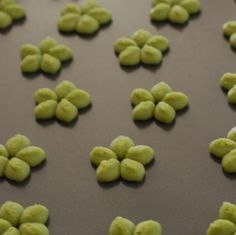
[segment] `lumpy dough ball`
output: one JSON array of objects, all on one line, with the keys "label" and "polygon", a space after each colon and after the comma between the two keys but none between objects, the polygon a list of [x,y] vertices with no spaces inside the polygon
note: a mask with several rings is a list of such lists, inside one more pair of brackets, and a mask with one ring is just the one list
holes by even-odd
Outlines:
[{"label": "lumpy dough ball", "polygon": [[67,95],[66,98],[69,101],[79,109],[81,109],[85,108],[91,104],[91,97],[89,93],[88,92],[81,89],[77,89],[75,90],[74,90]]},{"label": "lumpy dough ball", "polygon": [[6,6],[11,4],[15,4],[17,2],[14,0],[1,0],[0,3],[0,10],[5,8]]},{"label": "lumpy dough ball", "polygon": [[172,23],[181,24],[182,24],[186,23],[189,19],[189,15],[188,11],[187,11],[182,7],[178,5],[176,5],[172,7],[169,13],[168,18]]},{"label": "lumpy dough ball", "polygon": [[81,5],[81,9],[82,13],[87,13],[92,9],[96,7],[99,7],[98,1],[96,0],[86,0],[88,1],[84,1]]},{"label": "lumpy dough ball", "polygon": [[143,47],[147,41],[152,35],[148,32],[142,29],[140,29],[134,33],[131,37],[138,45],[139,47]]},{"label": "lumpy dough ball", "polygon": [[150,16],[153,21],[164,21],[168,19],[169,11],[170,13],[171,6],[165,3],[160,3],[156,5],[156,6],[151,9]]},{"label": "lumpy dough ball", "polygon": [[187,13],[193,14],[197,13],[201,11],[201,5],[199,0],[184,0],[180,2],[179,5],[186,9],[189,12]]},{"label": "lumpy dough ball", "polygon": [[34,99],[36,103],[37,104],[38,104],[45,101],[49,100],[53,100],[57,101],[57,97],[56,93],[52,90],[48,88],[41,88],[37,90],[34,94]]},{"label": "lumpy dough ball", "polygon": [[162,235],[162,229],[161,225],[157,222],[152,220],[147,220],[149,221],[144,221],[138,224],[135,229],[134,234],[135,235]]},{"label": "lumpy dough ball", "polygon": [[141,88],[137,88],[132,91],[130,96],[131,102],[133,105],[137,105],[142,102],[145,101],[150,101],[154,102],[154,99],[152,95],[148,90]]},{"label": "lumpy dough ball", "polygon": [[153,36],[147,40],[146,45],[148,45],[160,50],[161,51],[163,52],[167,50],[168,49],[170,44],[168,39],[166,37],[158,35],[154,35],[156,36]]},{"label": "lumpy dough ball", "polygon": [[76,89],[76,87],[72,82],[65,80],[63,81],[56,86],[54,90],[59,100],[63,99],[64,98],[71,92]]},{"label": "lumpy dough ball", "polygon": [[70,60],[73,58],[72,51],[68,46],[62,45],[57,45],[53,47],[49,50],[49,53],[50,55],[55,57],[61,61],[62,62]]},{"label": "lumpy dough ball", "polygon": [[65,15],[61,16],[57,24],[58,25],[58,29],[61,31],[66,32],[71,32],[75,31],[76,27],[77,24],[79,19],[79,15],[78,15],[74,13],[68,13]]},{"label": "lumpy dough ball", "polygon": [[58,44],[57,41],[52,38],[48,37],[46,38],[40,42],[39,46],[40,50],[44,53],[49,53],[49,51],[50,49]]},{"label": "lumpy dough ball", "polygon": [[229,37],[233,34],[236,33],[236,21],[230,21],[226,23],[223,25],[223,31],[225,35]]},{"label": "lumpy dough ball", "polygon": [[26,15],[26,13],[25,8],[18,4],[11,4],[9,5],[4,9],[6,13],[7,13],[13,18],[11,19],[18,20],[25,17]]},{"label": "lumpy dough ball", "polygon": [[20,50],[20,54],[22,59],[29,55],[41,55],[41,51],[40,50],[37,46],[30,44],[26,44],[22,45],[22,46]]},{"label": "lumpy dough ball", "polygon": [[132,112],[132,116],[133,120],[143,120],[143,121],[151,119],[153,117],[155,106],[153,102],[149,101],[145,101],[140,103],[136,106],[135,106]]},{"label": "lumpy dough ball", "polygon": [[2,11],[0,11],[0,29],[5,29],[9,27],[12,23],[12,18],[6,13]]},{"label": "lumpy dough ball", "polygon": [[56,110],[57,106],[57,102],[54,100],[47,100],[37,105],[34,110],[34,114],[37,120],[38,119],[43,119],[41,120],[49,119],[53,118],[55,115]]},{"label": "lumpy dough ball", "polygon": [[184,93],[180,92],[171,92],[167,93],[164,97],[162,101],[163,101],[173,107],[176,111],[179,110],[183,109],[187,107],[189,103],[189,99]]},{"label": "lumpy dough ball", "polygon": [[12,226],[7,220],[0,218],[0,234],[2,234],[8,229]]},{"label": "lumpy dough ball", "polygon": [[14,227],[11,227],[8,229],[3,233],[1,234],[4,235],[20,235],[20,234],[18,229]]},{"label": "lumpy dough ball", "polygon": [[125,218],[118,216],[112,222],[109,228],[109,235],[133,235],[134,230],[135,228],[135,224],[131,221]]},{"label": "lumpy dough ball", "polygon": [[236,141],[236,127],[233,127],[227,134],[227,138],[232,140],[235,141]]},{"label": "lumpy dough ball", "polygon": [[231,222],[227,220],[217,219],[219,220],[216,220],[210,224],[207,230],[207,235],[233,235],[236,231],[236,226]]},{"label": "lumpy dough ball", "polygon": [[95,19],[92,17],[88,15],[84,15],[80,17],[76,27],[76,31],[79,33],[84,34],[94,34],[99,28],[99,22]]},{"label": "lumpy dough ball", "polygon": [[101,7],[94,7],[96,8],[92,8],[88,13],[88,15],[89,15],[97,20],[101,25],[104,24],[105,24],[111,21],[112,16],[109,10],[105,8]]},{"label": "lumpy dough ball", "polygon": [[114,49],[116,53],[120,53],[126,49],[127,47],[132,46],[137,46],[137,43],[133,40],[129,38],[126,37],[122,37],[122,38],[117,39],[114,44]]},{"label": "lumpy dough ball", "polygon": [[47,227],[45,225],[38,223],[26,223],[22,224],[19,228],[20,234],[23,235],[49,235],[49,231]]},{"label": "lumpy dough ball", "polygon": [[228,102],[231,104],[235,104],[236,102],[236,85],[235,85],[228,91],[227,96]]},{"label": "lumpy dough ball", "polygon": [[139,64],[141,60],[141,49],[136,46],[130,46],[128,47],[120,53],[119,57],[119,61],[121,65],[127,66],[131,66]]},{"label": "lumpy dough ball", "polygon": [[236,74],[232,73],[227,73],[223,74],[223,75],[220,80],[220,83],[221,87],[227,90],[231,89],[235,84],[236,86]]},{"label": "lumpy dough ball", "polygon": [[24,58],[21,62],[21,71],[24,73],[34,73],[38,71],[39,71],[41,65],[42,57],[41,55],[35,54],[33,55],[28,55],[25,57]]},{"label": "lumpy dough ball", "polygon": [[81,12],[81,11],[78,5],[73,3],[71,3],[67,4],[63,9],[62,8],[61,15],[65,15],[69,13],[74,13],[78,15],[79,16]]},{"label": "lumpy dough ball", "polygon": [[230,43],[232,47],[236,49],[236,33],[235,33],[231,35],[230,39]]},{"label": "lumpy dough ball", "polygon": [[236,149],[235,149],[233,150],[232,150],[224,156],[222,162],[222,166],[225,172],[230,173],[236,173]]},{"label": "lumpy dough ball", "polygon": [[155,102],[159,102],[163,99],[166,94],[172,91],[171,87],[166,83],[165,82],[161,82],[157,84],[152,87],[150,91],[155,100]]},{"label": "lumpy dough ball", "polygon": [[6,167],[9,160],[7,160],[9,159],[4,156],[0,156],[0,177],[4,176],[5,170]]},{"label": "lumpy dough ball", "polygon": [[151,46],[146,45],[142,48],[141,53],[141,59],[142,63],[149,65],[153,65],[160,64],[162,60],[163,57],[161,52],[160,50],[155,48]]},{"label": "lumpy dough ball", "polygon": [[164,123],[169,124],[174,121],[175,117],[176,117],[176,113],[174,108],[168,104],[164,102],[159,102],[156,106],[154,112],[154,117],[159,121]]},{"label": "lumpy dough ball", "polygon": [[229,202],[223,202],[219,210],[219,218],[222,219],[228,220],[234,223],[235,225],[236,223],[236,205]]},{"label": "lumpy dough ball", "polygon": [[5,146],[1,144],[0,145],[0,156],[5,156],[3,157],[9,158],[9,153]]},{"label": "lumpy dough ball", "polygon": [[41,70],[46,73],[52,74],[56,74],[60,69],[61,68],[61,64],[60,60],[55,57],[45,53],[42,58],[41,63]]}]

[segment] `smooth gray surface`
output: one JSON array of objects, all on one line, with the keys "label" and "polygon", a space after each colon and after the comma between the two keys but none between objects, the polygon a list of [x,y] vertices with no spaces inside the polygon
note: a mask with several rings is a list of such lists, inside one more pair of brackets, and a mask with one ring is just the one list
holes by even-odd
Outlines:
[{"label": "smooth gray surface", "polygon": [[[235,125],[235,109],[229,106],[225,95],[219,87],[219,79],[224,72],[236,72],[235,67],[236,55],[222,35],[221,25],[230,20],[236,19],[236,3],[232,0],[202,0],[203,13],[191,21],[185,28],[176,28],[167,23],[157,26],[150,23],[148,14],[151,7],[150,1],[136,0],[123,0],[115,1],[101,0],[102,4],[110,9],[113,15],[113,23],[108,27],[101,30],[95,37],[88,39],[81,38],[76,35],[63,37],[57,30],[56,25],[61,7],[69,1],[33,0],[18,1],[27,8],[28,14],[27,20],[22,24],[13,26],[9,32],[0,35],[0,69],[1,73],[0,84],[1,129],[0,142],[4,143],[10,137],[16,133],[26,134],[35,145],[43,147],[48,154],[47,164],[39,170],[33,172],[30,180],[22,185],[14,185],[3,179],[0,183],[0,203],[9,200],[17,201],[26,206],[35,203],[45,204],[50,209],[50,234],[65,235],[77,234],[100,235],[107,234],[108,227],[114,217],[120,215],[137,222],[151,218],[159,221],[163,226],[165,235],[187,234],[200,235],[204,234],[209,223],[217,218],[217,212],[221,202],[225,200],[236,203],[236,196],[235,178],[224,175],[221,169],[221,165],[213,160],[208,153],[208,144],[212,139],[225,136],[228,130]],[[100,186],[95,179],[95,171],[88,161],[88,153],[95,145],[108,145],[112,139],[121,134],[127,135],[133,138],[137,144],[148,144],[156,150],[156,160],[154,165],[148,169],[145,182],[140,185],[128,185],[122,182],[105,187]],[[67,127],[55,122],[43,125],[35,121],[33,114],[34,105],[33,96],[34,91],[42,86],[52,88],[64,79],[72,80],[80,87],[90,92],[93,98],[93,107],[81,116],[74,126]],[[173,126],[166,128],[154,122],[142,125],[135,125],[131,118],[131,107],[129,97],[131,90],[138,87],[149,88],[161,81],[165,81],[175,89],[188,94],[191,100],[190,109],[178,116]],[[120,36],[130,35],[139,28],[143,28],[153,33],[167,36],[171,42],[171,49],[164,58],[163,64],[156,69],[140,68],[128,71],[121,68],[113,52],[112,43]],[[51,79],[41,75],[31,79],[23,76],[20,71],[19,47],[27,42],[36,44],[47,36],[52,36],[60,42],[68,45],[74,50],[75,61],[62,70],[57,78]]]}]

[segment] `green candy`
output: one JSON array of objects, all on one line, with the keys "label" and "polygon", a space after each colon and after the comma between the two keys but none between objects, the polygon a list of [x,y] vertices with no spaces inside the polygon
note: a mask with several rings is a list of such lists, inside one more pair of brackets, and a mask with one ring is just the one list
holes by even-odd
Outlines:
[{"label": "green candy", "polygon": [[189,103],[189,99],[188,98],[184,93],[180,92],[170,92],[168,93],[164,96],[164,97],[162,101],[168,104],[174,108],[175,110],[179,110],[183,109],[187,107]]},{"label": "green candy", "polygon": [[131,37],[138,45],[139,47],[143,47],[147,41],[152,35],[148,32],[142,29],[140,29],[134,33]]},{"label": "green candy", "polygon": [[199,12],[200,10],[201,12],[201,5],[199,1],[200,0],[184,0],[182,1],[178,4],[188,11],[189,14],[194,14]]},{"label": "green candy", "polygon": [[62,16],[67,14],[72,13],[77,14],[79,16],[81,12],[81,11],[78,5],[73,3],[70,3],[68,4],[62,9],[61,14]]},{"label": "green candy", "polygon": [[159,102],[163,99],[165,95],[172,91],[172,89],[168,84],[164,82],[161,82],[157,84],[152,87],[150,91],[152,95],[154,98],[155,102]]},{"label": "green candy", "polygon": [[236,33],[235,33],[231,35],[230,38],[230,43],[233,48],[236,48]]},{"label": "green candy", "polygon": [[60,60],[50,55],[45,53],[42,58],[41,64],[41,68],[43,72],[51,74],[55,74],[59,71],[61,67],[61,63]]},{"label": "green candy", "polygon": [[9,159],[4,156],[1,156],[0,154],[0,177],[4,176],[6,166],[7,166],[9,160],[7,160]]},{"label": "green candy", "polygon": [[75,31],[79,18],[79,15],[78,15],[74,13],[68,13],[64,15],[60,17],[60,18],[57,24],[60,31],[67,32],[71,32]]},{"label": "green candy", "polygon": [[148,120],[152,118],[154,113],[155,107],[154,103],[150,101],[145,101],[140,103],[136,106],[135,107],[132,112],[132,116],[133,120]]},{"label": "green candy", "polygon": [[143,180],[145,175],[145,170],[144,166],[140,163],[136,161],[129,159],[123,159],[120,166],[120,170],[121,178],[127,181],[135,182],[139,182]]},{"label": "green candy", "polygon": [[135,46],[129,46],[123,51],[119,54],[119,61],[121,65],[130,66],[136,65],[140,63],[141,58],[140,53],[141,52],[140,48],[139,48]]},{"label": "green candy", "polygon": [[48,100],[43,102],[42,102],[36,106],[34,110],[34,114],[37,119],[50,119],[54,117],[55,115],[56,110],[57,106],[57,102],[54,100]]},{"label": "green candy", "polygon": [[96,8],[92,8],[88,13],[88,15],[89,15],[98,21],[101,25],[104,24],[109,23],[111,21],[112,17],[111,13],[108,9],[101,7],[94,7]]},{"label": "green candy", "polygon": [[11,227],[8,229],[3,233],[1,234],[4,235],[20,235],[19,231],[17,231],[19,230],[14,227]]},{"label": "green candy", "polygon": [[8,151],[4,145],[0,144],[0,156],[5,156],[3,157],[9,158],[9,154]]},{"label": "green candy", "polygon": [[153,36],[148,39],[146,43],[146,45],[153,47],[157,49],[158,49],[163,52],[167,50],[168,49],[170,45],[169,41],[166,37],[158,35],[157,36]]},{"label": "green candy", "polygon": [[186,23],[189,19],[189,14],[187,10],[186,10],[182,7],[178,5],[174,5],[171,9],[169,13],[168,18],[170,21],[170,22],[178,24],[182,24]]},{"label": "green candy", "polygon": [[14,4],[17,2],[14,0],[1,0],[0,3],[0,9],[4,9],[7,5]]},{"label": "green candy", "polygon": [[40,69],[42,58],[42,56],[40,55],[34,54],[36,55],[28,55],[25,57],[24,58],[21,62],[21,69],[23,73],[32,73],[36,72]]},{"label": "green candy", "polygon": [[235,149],[233,150],[232,150],[224,156],[222,162],[222,166],[225,172],[230,173],[236,173],[236,149]]},{"label": "green candy", "polygon": [[221,87],[227,90],[231,89],[235,84],[236,86],[236,74],[234,73],[226,73],[221,77],[220,82]]},{"label": "green candy", "polygon": [[145,101],[150,101],[154,102],[154,99],[152,95],[148,90],[141,88],[137,88],[132,91],[130,96],[131,102],[133,105],[137,105],[142,102]]},{"label": "green candy", "polygon": [[0,218],[0,234],[2,234],[8,229],[12,226],[8,221]]},{"label": "green candy", "polygon": [[235,225],[236,223],[236,205],[229,202],[223,202],[223,203],[220,208],[219,211],[219,218],[222,219],[228,220],[234,223]]},{"label": "green candy", "polygon": [[81,6],[82,13],[87,13],[93,8],[99,7],[98,1],[96,0],[86,0],[86,2],[85,0]]},{"label": "green candy", "polygon": [[17,158],[11,158],[8,163],[5,170],[5,176],[9,179],[17,182],[21,182],[25,180],[30,174],[30,167],[28,164],[21,160]]},{"label": "green candy", "polygon": [[164,102],[159,102],[156,106],[154,112],[154,117],[159,121],[164,123],[169,124],[174,121],[175,117],[176,117],[176,113],[174,108],[168,104]]},{"label": "green candy", "polygon": [[210,143],[209,148],[210,153],[219,158],[223,158],[224,156],[232,150],[236,148],[236,142],[233,141],[229,139],[225,138],[219,138],[214,140]]},{"label": "green candy", "polygon": [[26,223],[22,224],[19,228],[20,234],[23,235],[49,235],[49,233],[48,229],[45,225],[38,223]]},{"label": "green candy", "polygon": [[164,3],[160,3],[155,6],[155,7],[151,9],[150,14],[151,20],[156,21],[164,21],[168,19],[169,13],[171,9],[171,6],[168,4]]},{"label": "green candy", "polygon": [[236,127],[233,127],[227,134],[227,138],[232,140],[236,142]]},{"label": "green candy", "polygon": [[150,65],[154,65],[162,63],[161,62],[163,57],[162,54],[160,50],[155,48],[151,46],[146,45],[142,48],[141,53],[141,59],[142,63]]},{"label": "green candy", "polygon": [[55,57],[61,61],[62,62],[70,60],[73,58],[72,51],[70,48],[64,45],[56,45],[56,46],[50,49],[49,52],[50,55]]},{"label": "green candy", "polygon": [[152,220],[147,220],[149,221],[144,221],[138,224],[135,229],[134,234],[135,235],[162,235],[162,229],[161,225],[157,222]]},{"label": "green candy", "polygon": [[9,27],[12,23],[12,18],[9,16],[10,15],[2,11],[0,11],[0,29],[5,29]]},{"label": "green candy", "polygon": [[58,45],[57,41],[50,37],[46,37],[45,39],[40,42],[39,46],[40,50],[44,53],[49,53],[49,50],[53,47],[57,45]]},{"label": "green candy", "polygon": [[19,204],[15,202],[9,201],[7,201],[1,206],[0,211],[0,218],[9,221],[13,226],[17,226],[19,225],[19,221],[22,211],[23,213],[24,208]]},{"label": "green candy", "polygon": [[127,48],[131,46],[137,46],[137,43],[133,40],[129,38],[125,37],[124,37],[117,39],[114,44],[114,49],[116,53],[120,53],[126,49]]},{"label": "green candy", "polygon": [[21,47],[20,54],[22,59],[29,55],[41,55],[41,52],[39,48],[38,47],[31,44],[25,44]]},{"label": "green candy", "polygon": [[236,21],[230,21],[226,23],[223,25],[223,31],[225,35],[229,37],[233,34],[236,33]]},{"label": "green candy", "polygon": [[88,15],[82,15],[79,19],[79,20],[76,26],[76,30],[78,33],[85,34],[94,34],[99,28],[99,24],[97,20],[92,17]]},{"label": "green candy", "polygon": [[6,8],[4,9],[6,13],[10,15],[12,19],[17,20],[18,20],[25,17],[26,15],[26,13],[25,8],[18,4],[13,4],[6,6]]},{"label": "green candy", "polygon": [[161,3],[165,3],[169,5],[173,4],[172,3],[172,0],[152,0],[152,5],[154,6]]},{"label": "green candy", "polygon": [[76,107],[71,103],[65,99],[63,99],[58,103],[55,114],[58,119],[64,122],[68,123],[73,121],[78,115],[78,111]]},{"label": "green candy", "polygon": [[229,103],[234,104],[236,103],[236,85],[234,85],[228,92],[227,94],[227,98]]},{"label": "green candy", "polygon": [[66,96],[66,99],[73,104],[79,109],[81,109],[85,108],[91,104],[91,97],[89,93],[84,90],[80,89],[76,89],[72,91]]},{"label": "green candy", "polygon": [[54,90],[59,100],[63,99],[64,98],[71,92],[76,89],[76,86],[71,82],[67,80],[64,80],[56,86]]},{"label": "green candy", "polygon": [[236,231],[236,226],[231,222],[227,220],[217,219],[219,220],[216,220],[210,224],[207,230],[207,235],[233,235]]},{"label": "green candy", "polygon": [[112,222],[109,228],[109,235],[133,235],[133,233],[135,229],[135,224],[131,221],[125,218],[118,216]]},{"label": "green candy", "polygon": [[34,99],[37,105],[38,104],[48,100],[53,100],[57,101],[57,97],[56,93],[52,90],[48,88],[41,88],[37,90],[34,94]]}]

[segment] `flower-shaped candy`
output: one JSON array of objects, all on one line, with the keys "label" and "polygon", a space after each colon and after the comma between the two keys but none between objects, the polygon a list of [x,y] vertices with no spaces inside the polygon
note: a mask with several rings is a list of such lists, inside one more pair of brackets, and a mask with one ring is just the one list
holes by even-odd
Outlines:
[{"label": "flower-shaped candy", "polygon": [[220,84],[222,88],[228,91],[227,94],[227,98],[229,103],[232,104],[236,104],[236,74],[234,73],[229,73],[230,72],[223,74],[223,75],[220,80]]},{"label": "flower-shaped candy", "polygon": [[81,6],[81,7],[76,4],[71,3],[67,5],[62,9],[60,18],[58,22],[58,27],[60,31],[65,32],[76,32],[80,34],[93,34],[98,31],[101,26],[110,22],[112,18],[111,14],[109,10],[99,5],[99,3],[95,0],[86,0]]},{"label": "flower-shaped candy", "polygon": [[14,20],[19,20],[26,17],[26,13],[25,8],[18,4],[17,5],[15,0],[0,0],[0,30],[6,29],[6,28],[10,27]]},{"label": "flower-shaped candy", "polygon": [[225,36],[229,37],[230,45],[234,48],[236,49],[236,21],[230,21],[226,23],[223,26],[223,32]]},{"label": "flower-shaped candy", "polygon": [[61,63],[72,59],[73,55],[71,49],[65,45],[59,44],[53,38],[47,37],[47,38],[41,41],[39,45],[40,46],[36,46],[31,44],[24,44],[21,48],[20,54],[22,59],[21,64],[21,69],[23,73],[33,73],[37,72],[41,70],[46,73],[51,74],[55,74],[59,71],[61,67]]},{"label": "flower-shaped candy", "polygon": [[195,14],[201,11],[201,5],[199,1],[200,0],[152,0],[152,3],[153,7],[150,13],[151,20],[156,21],[164,21],[168,20],[173,23],[179,24],[183,24],[187,22],[189,19],[190,15]]},{"label": "flower-shaped candy", "polygon": [[114,48],[115,52],[119,55],[119,61],[121,65],[130,66],[136,65],[141,63],[149,65],[157,65],[161,63],[163,56],[163,52],[169,49],[169,41],[166,37],[159,35],[152,35],[148,32],[142,29],[137,30],[131,37],[132,38],[124,37],[120,38],[116,40],[114,44]]}]

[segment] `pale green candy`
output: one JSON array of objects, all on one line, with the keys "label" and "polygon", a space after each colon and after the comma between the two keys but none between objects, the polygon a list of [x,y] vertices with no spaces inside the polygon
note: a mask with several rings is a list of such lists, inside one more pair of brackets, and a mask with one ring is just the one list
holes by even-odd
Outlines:
[{"label": "pale green candy", "polygon": [[20,234],[17,228],[13,227],[11,227],[8,229],[3,233],[1,234],[4,235],[20,235]]},{"label": "pale green candy", "polygon": [[3,157],[9,158],[9,154],[8,151],[4,145],[0,144],[0,156],[5,156]]},{"label": "pale green candy", "polygon": [[1,206],[0,211],[0,218],[4,219],[8,221],[14,226],[18,226],[19,225],[19,221],[22,211],[23,213],[24,208],[19,204],[15,202],[11,201],[7,201]]},{"label": "pale green candy", "polygon": [[85,108],[91,104],[91,97],[89,93],[84,90],[80,89],[75,89],[77,90],[74,90],[67,95],[66,98],[69,101],[73,104],[79,109],[81,109]]},{"label": "pale green candy", "polygon": [[40,50],[44,53],[48,53],[51,48],[57,45],[58,45],[57,41],[50,37],[46,37],[45,39],[40,42],[39,46]]},{"label": "pale green candy", "polygon": [[4,9],[7,5],[14,4],[17,2],[14,0],[1,0],[0,3],[0,9]]},{"label": "pale green candy", "polygon": [[236,226],[231,222],[227,220],[217,219],[219,220],[216,220],[210,224],[207,230],[207,235],[233,235],[236,230]]},{"label": "pale green candy", "polygon": [[12,19],[9,14],[6,13],[2,11],[0,11],[0,29],[5,29],[9,27],[12,23]]},{"label": "pale green candy", "polygon": [[48,235],[50,234],[48,229],[45,225],[38,223],[26,223],[22,224],[19,228],[20,234],[23,235]]},{"label": "pale green candy", "polygon": [[151,46],[146,45],[142,48],[141,53],[141,59],[142,63],[150,65],[156,65],[161,63],[162,59],[162,54],[160,50],[155,48]]},{"label": "pale green candy", "polygon": [[120,165],[120,170],[121,178],[127,181],[135,182],[139,182],[143,180],[145,176],[145,170],[144,166],[140,163],[136,161],[129,159],[123,159]]},{"label": "pale green candy", "polygon": [[36,103],[37,104],[38,104],[45,101],[49,100],[53,100],[57,101],[57,97],[56,93],[52,90],[48,88],[41,88],[37,90],[34,94],[34,99]]},{"label": "pale green candy", "polygon": [[144,221],[136,225],[135,232],[134,230],[134,235],[162,235],[162,226],[158,222],[151,220],[146,220],[148,221]]},{"label": "pale green candy", "polygon": [[230,36],[235,33],[236,33],[236,21],[230,21],[226,23],[223,25],[223,31],[225,35],[229,37]]},{"label": "pale green candy", "polygon": [[61,68],[61,64],[60,60],[50,55],[45,53],[42,58],[41,63],[41,70],[46,73],[52,74],[56,74],[60,69]]},{"label": "pale green candy", "polygon": [[81,11],[84,13],[88,13],[92,8],[99,7],[98,1],[96,0],[85,0],[81,6]]},{"label": "pale green candy", "polygon": [[234,85],[228,92],[227,94],[227,98],[229,103],[234,104],[236,103],[236,85]]},{"label": "pale green candy", "polygon": [[137,145],[132,147],[126,152],[125,158],[131,159],[139,162],[144,165],[146,165],[151,162],[154,158],[154,152],[152,148],[146,145]]},{"label": "pale green candy", "polygon": [[219,138],[214,140],[210,143],[209,148],[210,153],[217,157],[222,158],[228,153],[232,150],[236,148],[236,142],[235,142],[232,140],[225,138]]},{"label": "pale green candy", "polygon": [[172,3],[172,0],[152,0],[152,5],[154,6],[161,3],[165,3],[169,5],[173,4]]},{"label": "pale green candy", "polygon": [[132,116],[133,120],[148,120],[152,118],[154,114],[155,106],[153,102],[151,101],[145,101],[140,103],[136,106],[135,106],[132,112]]},{"label": "pale green candy", "polygon": [[125,218],[118,216],[112,222],[109,228],[109,235],[133,235],[133,233],[135,229],[135,224],[131,221]]},{"label": "pale green candy", "polygon": [[8,162],[8,158],[4,157],[6,156],[1,156],[0,154],[0,177],[4,176],[6,166]]},{"label": "pale green candy", "polygon": [[76,89],[76,86],[71,82],[67,80],[64,80],[58,84],[55,88],[54,90],[59,100],[63,99],[64,98],[71,92]]},{"label": "pale green candy", "polygon": [[169,14],[171,7],[169,4],[164,3],[160,3],[155,6],[155,7],[151,9],[150,14],[151,20],[156,21],[164,21],[168,19]]},{"label": "pale green candy", "polygon": [[104,24],[105,24],[111,21],[112,17],[111,13],[108,9],[101,7],[94,7],[96,8],[92,8],[88,13],[88,15],[89,15],[97,20],[101,25]]},{"label": "pale green candy", "polygon": [[228,220],[234,223],[235,225],[236,223],[236,205],[229,202],[223,202],[219,210],[219,218],[222,219]]},{"label": "pale green candy", "polygon": [[182,24],[186,23],[189,19],[189,14],[187,10],[186,10],[182,7],[178,5],[174,5],[171,9],[169,13],[168,18],[172,23],[181,24]]},{"label": "pale green candy", "polygon": [[2,234],[8,229],[12,226],[8,221],[0,218],[0,234]]},{"label": "pale green candy", "polygon": [[189,99],[188,98],[184,93],[180,92],[172,92],[174,91],[167,93],[164,97],[162,101],[169,104],[171,106],[176,110],[180,110],[185,108],[187,107],[189,103]]},{"label": "pale green candy", "polygon": [[118,160],[114,159],[110,159],[108,160],[102,160],[96,171],[96,177],[99,182],[111,182],[117,180],[120,176],[120,163]]},{"label": "pale green candy", "polygon": [[52,56],[56,57],[58,59],[63,62],[66,61],[71,60],[73,57],[72,51],[68,46],[62,45],[58,45],[54,47],[49,50],[49,54]]},{"label": "pale green candy", "polygon": [[4,9],[6,13],[8,13],[11,17],[12,19],[17,20],[25,17],[26,16],[26,12],[25,8],[18,4],[12,4],[10,5],[9,5]]},{"label": "pale green candy", "polygon": [[167,83],[163,82],[160,82],[158,83],[152,87],[150,91],[152,95],[154,98],[155,102],[159,102],[163,99],[166,94],[172,91],[172,89]]},{"label": "pale green candy", "polygon": [[58,103],[55,114],[57,118],[58,119],[64,122],[68,122],[66,123],[73,121],[78,115],[78,111],[76,107],[71,103],[65,99],[63,99]]},{"label": "pale green candy", "polygon": [[230,38],[230,43],[233,48],[236,48],[236,33],[235,33],[231,35]]},{"label": "pale green candy", "polygon": [[236,173],[236,149],[235,149],[233,150],[232,150],[224,156],[222,162],[222,166],[225,172],[230,173]]},{"label": "pale green candy", "polygon": [[157,35],[158,36],[153,36],[147,40],[146,45],[148,45],[160,50],[161,51],[163,52],[167,50],[168,49],[170,44],[168,39],[167,38],[163,36]]},{"label": "pale green candy", "polygon": [[164,102],[159,102],[156,106],[154,112],[154,117],[159,121],[164,123],[169,124],[174,121],[175,117],[176,117],[176,113],[174,108],[168,104]]},{"label": "pale green candy", "polygon": [[76,27],[77,24],[79,19],[79,15],[78,15],[74,13],[68,13],[64,15],[60,17],[60,18],[57,24],[58,25],[58,29],[61,31],[67,32],[71,32],[75,31]]},{"label": "pale green candy", "polygon": [[20,159],[24,161],[30,165],[32,167],[34,167],[42,163],[46,159],[46,155],[45,151],[41,148],[36,146],[30,146],[21,150],[17,153],[15,157]]},{"label": "pale green candy", "polygon": [[34,114],[37,120],[38,119],[50,119],[54,117],[55,115],[56,110],[57,106],[57,102],[54,100],[47,100],[43,102],[42,102],[36,106],[34,110]]},{"label": "pale green candy", "polygon": [[10,155],[11,156],[15,156],[17,152],[24,148],[29,146],[31,145],[31,141],[26,136],[19,134],[17,134],[15,135],[9,139],[6,143],[6,147]]},{"label": "pale green candy", "polygon": [[39,223],[44,224],[48,221],[49,213],[48,209],[44,206],[40,204],[35,204],[33,205],[28,207],[24,209],[24,210],[21,215],[20,220],[20,224],[27,223]]},{"label": "pale green candy", "polygon": [[25,44],[21,47],[20,54],[22,59],[29,55],[41,55],[41,51],[40,50],[37,46],[30,44]]},{"label": "pale green candy", "polygon": [[201,5],[199,1],[200,0],[184,0],[182,1],[178,4],[187,10],[189,14],[193,14],[197,13],[201,11]]},{"label": "pale green candy", "polygon": [[125,50],[120,53],[119,57],[119,61],[121,65],[130,66],[136,65],[140,63],[141,59],[141,54],[140,56],[141,50],[136,46],[130,46],[125,49]]},{"label": "pale green candy", "polygon": [[227,90],[231,89],[235,84],[236,86],[236,74],[234,73],[226,73],[221,77],[220,82],[221,87]]},{"label": "pale green candy", "polygon": [[236,127],[233,127],[227,134],[227,138],[232,140],[236,142]]},{"label": "pale green candy", "polygon": [[149,34],[149,32],[142,29],[140,29],[134,33],[131,37],[138,45],[138,46],[143,47],[149,38],[152,36],[150,32]]},{"label": "pale green candy", "polygon": [[94,34],[99,28],[99,22],[95,19],[92,17],[88,15],[84,15],[80,17],[78,22],[76,26],[76,30],[78,33],[85,34]]},{"label": "pale green candy", "polygon": [[131,93],[130,98],[133,105],[136,105],[144,101],[150,101],[154,102],[154,99],[152,95],[148,90],[141,88],[138,88],[134,89]]},{"label": "pale green candy", "polygon": [[125,50],[127,47],[132,46],[137,46],[137,43],[133,40],[129,38],[125,37],[124,37],[117,39],[114,44],[114,49],[116,53],[119,53]]},{"label": "pale green candy", "polygon": [[9,179],[17,182],[21,182],[25,180],[30,174],[30,167],[28,164],[21,160],[17,158],[11,158],[8,163],[5,170],[5,176]]},{"label": "pale green candy", "polygon": [[28,55],[25,57],[24,58],[21,62],[21,69],[23,73],[32,73],[37,72],[40,68],[41,62],[42,60],[42,56],[37,54],[33,55]]},{"label": "pale green candy", "polygon": [[79,16],[81,12],[81,11],[78,5],[73,3],[70,3],[68,4],[62,9],[61,14],[62,16],[70,13],[74,13],[78,15]]},{"label": "pale green candy", "polygon": [[118,157],[119,160],[123,159],[129,148],[135,145],[134,141],[130,138],[126,136],[122,136],[123,135],[116,137],[111,143],[110,145],[110,149],[115,152]]}]

